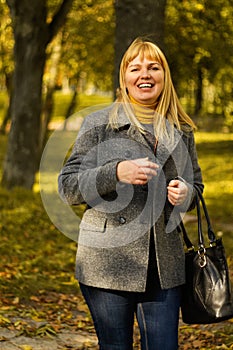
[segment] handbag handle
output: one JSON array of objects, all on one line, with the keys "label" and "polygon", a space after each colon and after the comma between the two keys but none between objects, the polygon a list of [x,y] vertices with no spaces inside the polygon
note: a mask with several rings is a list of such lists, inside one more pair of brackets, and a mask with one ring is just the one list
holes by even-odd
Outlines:
[{"label": "handbag handle", "polygon": [[183,222],[181,218],[180,224],[180,228],[182,232],[183,238],[186,246],[189,251],[194,250],[194,246],[190,240],[189,238]]},{"label": "handbag handle", "polygon": [[194,187],[197,193],[196,199],[197,209],[198,225],[198,229],[199,243],[201,243],[201,245],[204,245],[204,239],[202,231],[202,225],[201,214],[200,203],[201,201],[203,211],[204,213],[207,224],[207,232],[210,244],[212,244],[216,242],[216,237],[212,228],[212,227],[209,215],[205,201],[201,191],[197,185],[195,184],[194,183]]},{"label": "handbag handle", "polygon": [[[198,221],[198,239],[199,251],[201,248],[201,250],[205,249],[204,241],[204,237],[202,229],[202,225],[201,212],[200,203],[201,201],[203,211],[204,213],[207,224],[208,230],[208,236],[210,244],[211,245],[215,243],[216,242],[216,238],[211,224],[209,215],[205,202],[204,198],[201,191],[198,186],[194,183],[194,188],[196,192],[195,198],[196,202],[197,215]],[[185,244],[188,250],[194,250],[194,246],[190,240],[182,220],[181,219],[180,226]]]}]

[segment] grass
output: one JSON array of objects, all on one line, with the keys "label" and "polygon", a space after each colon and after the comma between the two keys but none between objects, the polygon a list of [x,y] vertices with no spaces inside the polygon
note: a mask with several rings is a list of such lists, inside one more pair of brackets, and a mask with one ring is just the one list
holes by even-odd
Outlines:
[{"label": "grass", "polygon": [[[213,227],[216,234],[223,236],[226,250],[228,255],[232,255],[233,247],[233,200],[232,202],[233,188],[232,178],[233,170],[232,156],[233,142],[233,133],[212,133],[198,132],[196,135],[196,139],[199,162],[202,170],[205,187],[204,194]],[[196,228],[195,224],[189,224],[192,237]],[[196,214],[194,210],[193,214]]]},{"label": "grass", "polygon": [[[44,291],[68,292],[71,293],[77,291],[77,283],[74,277],[74,271],[76,243],[65,236],[52,224],[45,210],[39,193],[29,191],[19,188],[9,191],[0,187],[0,230],[1,234],[0,249],[1,260],[0,271],[0,295],[7,297],[11,299],[18,298],[29,301],[31,296],[36,295]],[[53,112],[53,120],[63,120],[72,95],[66,95],[56,91],[55,98],[55,108]],[[107,96],[89,96],[79,95],[76,111],[94,105],[105,104],[111,102],[111,98]],[[7,135],[0,135],[0,178],[2,173],[2,166],[7,146]],[[3,116],[3,111],[6,106],[6,95],[0,92],[0,121]],[[34,187],[38,189],[38,184]]]},{"label": "grass", "polygon": [[232,222],[233,203],[231,200],[233,192],[232,176],[233,172],[232,153],[233,139],[231,135],[228,135],[228,140],[223,133],[221,140],[219,135],[210,135],[216,139],[214,140],[206,137],[206,140],[199,143],[198,147],[202,149],[200,159],[201,166],[202,166],[204,182],[206,183],[206,193],[210,209],[214,214],[217,219],[224,218],[224,222],[228,223]]},{"label": "grass", "polygon": [[[89,96],[83,94],[79,94],[77,98],[77,104],[74,111],[75,112],[79,111],[88,107],[103,104],[107,104],[111,102],[112,100],[110,96],[89,95]],[[70,94],[63,94],[62,92],[58,91],[54,94],[55,104],[53,112],[52,120],[63,120],[72,97]]]},{"label": "grass", "polygon": [[[72,93],[64,93],[61,91],[56,91],[54,94],[54,107],[52,113],[52,121],[59,122],[64,121],[68,108],[72,99]],[[112,97],[109,95],[91,95],[79,94],[76,101],[76,105],[72,114],[78,111],[84,110],[91,106],[99,106],[108,104],[112,102]],[[8,101],[7,96],[5,92],[0,91],[0,126],[3,120],[8,105]]]},{"label": "grass", "polygon": [[1,286],[1,290],[0,294],[5,295],[28,299],[30,296],[35,295],[43,289],[57,291],[62,289],[66,290],[65,283],[70,282],[73,278],[74,259],[76,247],[74,243],[63,235],[52,225],[43,208],[39,194],[18,188],[10,192],[3,189],[0,190],[1,195],[0,208],[0,221],[1,241],[0,245],[1,259],[1,271],[0,276]]}]

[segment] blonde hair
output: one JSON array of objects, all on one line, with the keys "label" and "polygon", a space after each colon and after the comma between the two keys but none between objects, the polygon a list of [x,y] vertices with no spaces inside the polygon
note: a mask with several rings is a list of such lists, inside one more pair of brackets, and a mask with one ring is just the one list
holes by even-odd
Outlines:
[{"label": "blonde hair", "polygon": [[137,128],[143,132],[142,126],[134,114],[127,91],[125,81],[125,73],[128,66],[131,61],[138,56],[142,59],[145,57],[148,59],[159,62],[164,70],[164,88],[159,97],[155,111],[154,126],[154,130],[156,137],[162,139],[169,137],[166,125],[166,119],[168,120],[174,131],[174,126],[178,129],[187,129],[191,130],[195,128],[195,125],[191,118],[186,114],[181,105],[172,82],[169,66],[165,56],[159,47],[149,41],[143,40],[141,37],[134,40],[125,53],[122,59],[120,67],[119,78],[120,88],[118,89],[118,93],[116,101],[116,106],[110,116],[109,125],[114,128],[117,123],[117,117],[119,106],[122,104],[129,119]]}]

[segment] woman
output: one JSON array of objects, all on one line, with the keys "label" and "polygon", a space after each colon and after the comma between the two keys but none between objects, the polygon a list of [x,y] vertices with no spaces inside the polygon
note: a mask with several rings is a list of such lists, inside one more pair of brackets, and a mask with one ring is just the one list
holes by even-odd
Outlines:
[{"label": "woman", "polygon": [[174,350],[178,348],[178,328],[181,286],[185,283],[184,253],[182,240],[179,233],[180,213],[194,208],[194,182],[203,189],[201,171],[198,164],[193,133],[194,124],[181,107],[173,86],[167,61],[160,49],[152,42],[136,39],[130,46],[123,57],[120,68],[120,86],[118,98],[112,106],[87,116],[84,121],[70,157],[59,175],[59,191],[64,200],[71,205],[86,203],[88,207],[81,220],[76,263],[76,276],[79,281],[81,290],[92,315],[101,350],[132,350],[134,315],[136,315],[141,335],[141,349],[146,350]]}]

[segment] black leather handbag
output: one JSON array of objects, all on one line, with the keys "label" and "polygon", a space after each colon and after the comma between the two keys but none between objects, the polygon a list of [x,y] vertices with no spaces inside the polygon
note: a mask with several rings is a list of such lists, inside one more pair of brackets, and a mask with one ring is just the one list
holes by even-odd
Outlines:
[{"label": "black leather handbag", "polygon": [[[186,271],[186,283],[183,288],[181,307],[182,318],[185,323],[192,324],[207,324],[214,323],[233,318],[233,299],[231,289],[231,282],[229,276],[228,266],[223,243],[221,238],[217,239],[213,231],[205,202],[201,192],[198,187],[195,187],[197,194],[196,199],[198,223],[198,248],[195,249],[187,234],[182,222],[181,227],[183,234],[184,241],[188,250],[185,257]],[[202,226],[201,212],[203,211],[207,222],[208,248],[205,244]],[[203,210],[201,211],[201,206]]]}]

